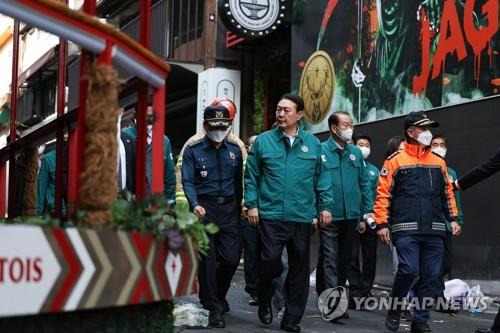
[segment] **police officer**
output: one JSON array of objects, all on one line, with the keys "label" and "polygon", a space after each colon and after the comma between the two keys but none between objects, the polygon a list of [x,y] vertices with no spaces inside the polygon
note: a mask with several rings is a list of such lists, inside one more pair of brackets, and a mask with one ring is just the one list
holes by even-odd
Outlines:
[{"label": "police officer", "polygon": [[[345,286],[352,255],[352,246],[356,230],[362,216],[371,212],[373,202],[370,196],[370,191],[368,179],[365,175],[365,167],[360,149],[349,143],[352,139],[353,129],[352,120],[347,112],[337,111],[332,114],[328,120],[331,136],[328,140],[322,143],[322,153],[326,158],[326,165],[332,185],[333,201],[333,211],[332,224],[320,229],[320,246],[317,270],[317,291],[319,296],[325,289]],[[348,318],[347,311],[342,318]]]},{"label": "police officer", "polygon": [[258,226],[262,248],[258,276],[258,316],[261,322],[269,325],[272,321],[271,298],[273,294],[272,280],[281,275],[283,268],[281,260],[283,248],[287,247],[289,269],[285,284],[285,313],[281,322],[281,329],[291,332],[300,332],[299,323],[303,315],[308,297],[309,275],[309,254],[312,222],[318,217],[320,225],[330,224],[332,198],[331,185],[324,167],[319,140],[313,135],[303,130],[298,124],[303,115],[304,103],[298,95],[286,94],[281,98],[276,109],[277,127],[258,136],[249,153],[246,165],[245,180],[245,204],[248,209],[249,222]]},{"label": "police officer", "polygon": [[450,181],[445,161],[439,156],[431,152],[430,146],[432,138],[430,127],[437,127],[438,123],[429,119],[425,113],[421,111],[411,113],[406,117],[404,126],[406,138],[404,150],[396,152],[386,159],[380,173],[374,209],[378,235],[383,243],[389,244],[391,239],[396,249],[399,263],[392,290],[393,308],[387,313],[386,326],[389,330],[396,331],[399,326],[402,303],[417,277],[418,279],[413,288],[417,303],[411,325],[411,333],[432,332],[427,322],[429,318],[429,304],[437,295],[441,281],[440,276],[444,251],[443,239],[446,233],[446,220],[450,223],[451,231],[454,236],[461,231],[457,221],[458,214],[451,181]]},{"label": "police officer", "polygon": [[[185,143],[181,150],[180,154],[179,154],[176,166],[176,187],[175,196],[176,204],[180,204],[183,205],[187,204],[187,200],[183,190],[181,178],[182,160],[183,154],[186,146],[193,142],[204,138],[206,132],[203,128],[203,130],[190,137]],[[235,103],[232,100],[225,96],[216,97],[210,104],[212,106],[220,106],[224,107],[228,110],[230,117],[231,121],[233,121],[236,115],[237,111]],[[242,152],[243,160],[245,161],[247,156],[247,152],[246,148],[244,144],[237,136],[230,132],[227,138],[232,141],[236,142],[240,148]]]},{"label": "police officer", "polygon": [[207,135],[196,141],[189,143],[184,152],[182,167],[182,181],[184,190],[191,209],[199,218],[215,223],[219,226],[219,233],[210,236],[210,247],[206,255],[202,256],[199,269],[199,278],[200,288],[199,293],[200,301],[204,307],[210,311],[209,320],[210,326],[220,328],[226,327],[222,314],[229,311],[229,306],[225,298],[232,278],[238,266],[240,253],[240,236],[239,225],[240,205],[242,197],[242,155],[241,150],[236,142],[227,138],[231,128],[231,122],[228,110],[222,106],[209,106],[204,111],[204,128]]},{"label": "police officer", "polygon": [[[350,297],[367,297],[371,295],[370,292],[374,281],[376,265],[377,245],[377,237],[376,230],[365,222],[361,220],[358,234],[357,232],[354,239],[351,264],[348,276]],[[374,201],[378,181],[379,169],[367,161],[371,151],[372,141],[370,137],[366,135],[358,135],[353,139],[353,143],[361,150],[364,159],[364,163],[366,168],[365,175],[369,180],[370,198]],[[361,255],[362,265],[360,265],[360,251]],[[351,308],[353,304],[351,301]]]}]

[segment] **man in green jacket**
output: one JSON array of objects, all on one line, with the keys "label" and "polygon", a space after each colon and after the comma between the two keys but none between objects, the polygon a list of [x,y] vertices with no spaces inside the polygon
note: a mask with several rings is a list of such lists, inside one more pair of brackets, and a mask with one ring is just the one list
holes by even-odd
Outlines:
[{"label": "man in green jacket", "polygon": [[[55,210],[56,174],[56,151],[52,149],[52,151],[45,153],[41,159],[40,167],[37,179],[37,187],[36,210],[37,215],[54,214]],[[67,176],[67,169],[63,168],[62,210],[63,216],[66,212],[66,197],[67,185],[65,180]],[[65,144],[63,151],[63,160],[67,161],[67,145]]]},{"label": "man in green jacket", "polygon": [[[351,301],[353,297],[368,297],[372,288],[375,276],[377,249],[377,235],[374,220],[372,227],[363,221],[360,222],[359,233],[355,233],[352,251],[352,258],[348,275],[349,283],[349,295],[351,300],[350,307],[352,308],[356,303]],[[361,150],[366,168],[365,174],[369,182],[370,196],[374,201],[379,175],[379,169],[367,161],[371,151],[372,141],[370,137],[366,135],[358,135],[353,139],[353,143]],[[361,257],[362,265],[360,265],[360,253]]]},{"label": "man in green jacket", "polygon": [[53,213],[55,208],[55,175],[56,157],[56,153],[54,149],[53,151],[46,153],[42,159],[40,169],[37,180],[37,196],[36,207],[37,215],[42,215],[48,213]]},{"label": "man in green jacket", "polygon": [[268,324],[272,323],[271,297],[273,293],[272,280],[280,275],[283,269],[281,257],[284,246],[287,248],[289,269],[286,281],[286,295],[285,314],[281,322],[281,328],[290,332],[300,332],[299,324],[304,312],[308,296],[309,274],[309,253],[312,224],[328,225],[331,221],[332,198],[331,183],[324,167],[324,159],[321,155],[321,146],[318,139],[298,126],[303,114],[304,102],[298,95],[286,94],[281,98],[276,110],[277,127],[258,136],[249,153],[246,165],[245,180],[245,205],[248,209],[248,222],[258,226],[262,249],[258,277],[258,316],[262,323]]},{"label": "man in green jacket", "polygon": [[[171,204],[175,204],[175,191],[176,181],[175,168],[170,141],[168,137],[164,134],[164,191],[167,201]],[[152,138],[153,112],[151,101],[149,103],[147,110],[147,135],[146,172],[147,193],[151,193],[152,169],[152,147],[151,143]],[[121,131],[126,134],[134,140],[137,138],[137,130],[135,122],[132,127],[125,128]],[[131,160],[127,159],[127,163],[135,163],[135,160]]]},{"label": "man in green jacket", "polygon": [[[448,313],[456,313],[456,310],[450,309],[442,308],[442,304],[447,304],[444,297],[444,291],[445,287],[444,282],[444,277],[450,274],[452,266],[452,261],[454,256],[453,252],[452,241],[453,236],[450,223],[446,220],[447,233],[444,242],[445,249],[443,258],[440,289],[438,295],[441,299],[441,302],[437,302],[436,311]],[[447,152],[448,143],[446,137],[441,134],[435,134],[432,139],[431,146],[432,151],[444,159]],[[463,215],[461,205],[460,194],[458,190],[455,190],[454,192],[458,213],[457,221],[461,230],[463,223]],[[451,184],[458,179],[456,171],[447,166],[447,170],[450,177]]]},{"label": "man in green jacket", "polygon": [[[326,158],[326,164],[332,185],[332,190],[334,203],[333,208],[332,224],[320,230],[320,248],[318,260],[316,283],[316,289],[319,296],[324,290],[340,286],[345,286],[352,255],[352,247],[355,233],[363,216],[369,216],[372,210],[373,200],[370,195],[370,187],[368,179],[365,175],[366,170],[361,150],[357,147],[349,143],[352,139],[353,127],[352,120],[348,113],[339,111],[332,114],[328,120],[331,137],[326,141],[322,143],[322,153]],[[348,318],[347,311],[341,318]],[[331,318],[335,320],[340,318]]]}]

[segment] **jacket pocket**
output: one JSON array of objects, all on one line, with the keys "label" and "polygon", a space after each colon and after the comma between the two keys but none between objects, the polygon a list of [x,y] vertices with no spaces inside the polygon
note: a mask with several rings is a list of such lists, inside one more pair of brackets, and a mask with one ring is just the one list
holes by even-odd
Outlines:
[{"label": "jacket pocket", "polygon": [[284,171],[284,157],[282,154],[278,153],[265,153],[267,154],[263,154],[261,164],[262,169],[266,174],[270,174],[276,177],[278,175],[283,175]]}]

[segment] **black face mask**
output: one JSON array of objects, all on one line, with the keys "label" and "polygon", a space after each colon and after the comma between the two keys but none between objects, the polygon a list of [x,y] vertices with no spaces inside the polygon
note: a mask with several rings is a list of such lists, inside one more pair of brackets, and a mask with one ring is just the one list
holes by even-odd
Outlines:
[{"label": "black face mask", "polygon": [[155,117],[154,114],[148,114],[146,117],[146,124],[149,125],[153,125],[154,121],[155,121]]}]

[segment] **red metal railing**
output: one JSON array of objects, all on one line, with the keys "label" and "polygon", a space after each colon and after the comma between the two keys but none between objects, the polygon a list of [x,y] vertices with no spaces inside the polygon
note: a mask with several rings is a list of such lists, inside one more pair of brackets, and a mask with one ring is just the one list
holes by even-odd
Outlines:
[{"label": "red metal railing", "polygon": [[[64,114],[65,99],[67,43],[61,38],[60,43],[58,84],[57,119],[16,141],[15,133],[18,81],[19,19],[24,19],[34,27],[47,27],[47,31],[59,35],[58,24],[73,29],[79,34],[92,36],[91,48],[98,49],[100,40],[105,40],[105,48],[96,54],[98,62],[111,65],[114,60],[121,64],[130,64],[138,77],[148,80],[141,83],[139,94],[137,128],[138,132],[137,143],[136,196],[141,199],[146,193],[146,120],[147,98],[149,84],[153,86],[153,107],[154,115],[152,151],[152,193],[163,193],[163,161],[163,140],[165,121],[165,99],[166,91],[165,80],[168,73],[168,65],[163,62],[148,51],[150,31],[150,0],[141,1],[140,24],[140,42],[141,46],[121,33],[115,32],[95,20],[91,20],[81,14],[64,12],[63,8],[47,0],[6,0],[0,6],[0,11],[14,17],[15,21],[12,77],[10,141],[6,147],[0,150],[0,215],[5,216],[6,171],[5,162],[7,155],[11,166],[9,176],[9,217],[14,216],[15,160],[16,153],[22,148],[34,145],[41,140],[55,135],[57,139],[56,150],[56,215],[62,217],[63,149],[63,139],[65,130],[71,123],[76,122],[74,129],[69,130],[68,189],[68,214],[72,213],[73,204],[78,201],[79,180],[82,169],[85,138],[84,116],[85,112],[87,85],[86,81],[80,81],[79,92],[79,107],[76,118],[69,114]],[[87,50],[82,50],[80,65],[80,74],[84,73],[93,54]],[[84,0],[84,13],[95,15],[96,5],[95,0]],[[59,34],[76,38],[76,43],[81,36],[70,35],[64,30]],[[51,17],[50,24],[42,21],[39,17]],[[41,15],[27,15],[27,8]]]}]

